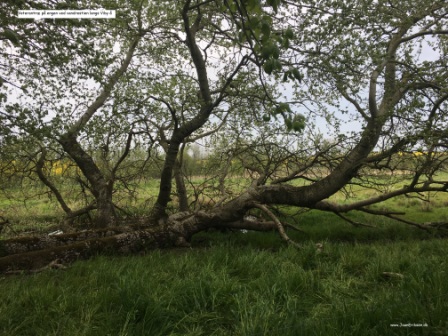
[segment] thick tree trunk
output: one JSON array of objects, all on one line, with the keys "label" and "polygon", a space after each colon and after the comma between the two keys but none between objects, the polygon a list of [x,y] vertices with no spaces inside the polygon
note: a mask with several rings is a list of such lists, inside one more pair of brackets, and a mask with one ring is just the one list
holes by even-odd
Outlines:
[{"label": "thick tree trunk", "polygon": [[92,193],[95,198],[96,202],[97,213],[95,217],[95,227],[105,227],[111,224],[114,211],[112,199],[113,181],[107,179],[98,167],[91,156],[82,149],[75,136],[64,136],[59,139],[59,141],[65,152],[69,154],[83,173],[84,175],[90,183],[92,188]]},{"label": "thick tree trunk", "polygon": [[113,178],[107,179],[95,163],[92,157],[86,153],[78,142],[77,137],[93,116],[104,104],[110,96],[112,91],[119,80],[126,72],[132,60],[135,51],[144,34],[140,33],[133,38],[126,53],[125,58],[121,61],[121,65],[107,80],[102,91],[94,101],[88,107],[85,112],[70,128],[66,133],[61,135],[57,140],[61,145],[66,153],[70,155],[76,163],[90,183],[92,187],[92,192],[97,204],[97,214],[95,222],[97,227],[104,227],[110,224],[114,209],[112,201],[112,190],[114,181]]},{"label": "thick tree trunk", "polygon": [[[189,246],[188,242],[194,234],[212,228],[221,228],[244,229],[261,231],[276,230],[276,225],[272,222],[259,222],[242,218],[250,198],[244,197],[231,205],[206,212],[193,213],[189,212],[182,212],[172,215],[166,220],[164,225],[147,226],[135,225],[102,229],[55,236],[29,237],[0,241],[0,273],[14,272],[21,269],[26,271],[40,269],[52,263],[65,264],[81,259],[87,259],[99,254],[134,254],[144,251],[158,248],[185,247]],[[241,209],[234,209],[237,205]]]},{"label": "thick tree trunk", "polygon": [[178,160],[176,160],[174,170],[174,176],[176,184],[176,190],[178,198],[179,204],[179,209],[181,212],[188,211],[189,207],[188,202],[188,197],[182,170],[181,162]]},{"label": "thick tree trunk", "polygon": [[32,270],[44,267],[56,260],[63,265],[77,260],[86,259],[99,254],[134,254],[144,250],[177,246],[183,241],[179,235],[169,230],[157,228],[142,230],[136,230],[102,238],[95,238],[60,246],[49,247],[42,250],[38,250],[5,256],[0,258],[0,273],[5,273],[17,270]]},{"label": "thick tree trunk", "polygon": [[14,254],[19,254],[34,251],[69,245],[75,243],[91,239],[99,239],[136,230],[139,227],[126,226],[121,227],[112,227],[96,230],[88,230],[79,232],[57,235],[53,235],[22,237],[5,240],[0,240],[0,257],[3,257]]},{"label": "thick tree trunk", "polygon": [[182,10],[182,15],[186,36],[186,44],[189,49],[196,71],[198,79],[200,102],[201,107],[197,115],[192,119],[178,127],[178,121],[174,120],[176,127],[170,140],[161,177],[158,197],[150,215],[151,220],[155,222],[159,221],[160,219],[165,220],[167,216],[166,211],[166,207],[170,200],[171,186],[173,171],[181,143],[195,131],[201,128],[206,122],[215,106],[219,105],[219,101],[213,102],[210,90],[205,60],[195,40],[195,35],[199,28],[201,18],[200,14],[190,28],[189,7],[189,1],[187,1]]},{"label": "thick tree trunk", "polygon": [[159,219],[165,219],[167,216],[166,212],[166,208],[168,204],[171,200],[170,196],[171,194],[171,187],[173,171],[176,162],[179,149],[180,145],[180,142],[171,142],[166,153],[164,164],[161,175],[160,182],[158,197],[150,215],[150,221],[156,224]]},{"label": "thick tree trunk", "polygon": [[95,218],[95,226],[99,228],[106,227],[112,223],[112,219],[115,213],[113,204],[112,200],[113,188],[113,184],[110,182],[102,185],[98,192],[98,196],[96,197],[97,205],[97,212]]}]

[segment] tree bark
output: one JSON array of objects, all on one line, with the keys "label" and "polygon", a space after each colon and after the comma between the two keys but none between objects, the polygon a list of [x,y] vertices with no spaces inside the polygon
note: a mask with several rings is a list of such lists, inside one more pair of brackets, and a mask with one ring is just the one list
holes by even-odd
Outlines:
[{"label": "tree bark", "polygon": [[95,198],[97,211],[95,218],[95,227],[106,227],[111,223],[114,211],[114,208],[112,200],[113,180],[107,180],[96,164],[91,156],[81,148],[75,136],[65,135],[60,138],[59,141],[65,152],[69,154],[83,173],[92,186],[92,193]]},{"label": "tree bark", "polygon": [[201,107],[197,114],[194,118],[175,129],[169,143],[164,165],[161,176],[158,198],[151,212],[150,219],[155,222],[161,219],[166,219],[167,215],[165,210],[170,200],[171,188],[171,183],[173,175],[173,171],[181,143],[190,135],[195,131],[202,127],[208,119],[215,105],[212,101],[209,84],[206,65],[202,54],[196,43],[195,36],[202,17],[198,14],[193,25],[190,28],[190,20],[188,16],[190,1],[187,1],[182,11],[182,16],[184,23],[184,28],[187,36],[186,40],[186,44],[190,52],[191,57],[195,67],[198,79],[201,102]]},{"label": "tree bark", "polygon": [[17,270],[31,270],[41,268],[56,260],[60,263],[65,264],[73,262],[77,260],[86,259],[99,254],[134,254],[143,250],[176,246],[181,244],[182,240],[173,231],[156,228],[151,229],[138,230],[122,233],[117,235],[100,238],[95,238],[78,242],[74,242],[68,245],[50,247],[43,250],[38,250],[5,256],[0,258],[0,273],[6,273]]},{"label": "tree bark", "polygon": [[85,112],[68,130],[65,134],[60,135],[57,140],[61,145],[65,152],[71,156],[92,186],[92,193],[96,200],[97,213],[95,219],[95,226],[100,227],[105,227],[110,224],[114,213],[114,207],[112,201],[112,194],[114,179],[113,177],[107,179],[98,167],[91,156],[87,153],[83,149],[77,140],[77,136],[84,128],[93,116],[104,104],[111,94],[113,89],[120,79],[127,71],[139,43],[144,34],[140,34],[134,37],[120,66],[109,78],[102,91],[91,105],[87,108]]},{"label": "tree bark", "polygon": [[171,141],[167,151],[161,176],[158,196],[156,202],[151,211],[150,218],[150,222],[157,223],[161,219],[166,219],[167,215],[165,210],[168,204],[171,200],[170,196],[171,194],[171,190],[172,176],[180,145],[180,142],[176,143]]},{"label": "tree bark", "polygon": [[103,229],[82,231],[80,232],[70,233],[58,235],[53,235],[22,237],[5,240],[0,240],[0,257],[3,257],[14,254],[19,254],[34,251],[69,245],[75,243],[91,239],[98,239],[136,230],[139,227],[127,226],[122,227],[111,227]]},{"label": "tree bark", "polygon": [[[180,212],[169,217],[164,225],[145,226],[137,225],[118,227],[66,234],[55,236],[27,237],[0,241],[0,273],[14,272],[18,270],[30,271],[42,268],[56,261],[60,264],[67,264],[77,260],[86,259],[102,254],[110,255],[125,254],[135,254],[143,251],[161,248],[182,247],[188,247],[191,237],[196,233],[213,228],[220,228],[243,229],[261,231],[276,230],[276,224],[272,222],[247,220],[241,217],[245,210],[233,212],[228,207],[216,208],[209,212]],[[249,200],[241,198],[237,204],[244,208]]]},{"label": "tree bark", "polygon": [[174,176],[176,184],[176,190],[178,198],[179,204],[179,211],[184,212],[184,211],[188,211],[189,208],[187,191],[182,171],[182,164],[181,162],[178,158],[175,163],[174,172]]}]

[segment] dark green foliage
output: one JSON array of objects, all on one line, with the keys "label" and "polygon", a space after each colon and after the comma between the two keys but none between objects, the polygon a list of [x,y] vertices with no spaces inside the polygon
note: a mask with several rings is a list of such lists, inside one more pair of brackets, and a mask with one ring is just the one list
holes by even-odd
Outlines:
[{"label": "dark green foliage", "polygon": [[2,39],[6,39],[10,41],[14,46],[18,46],[20,39],[19,35],[15,32],[14,31],[7,28],[5,28],[3,32],[3,33],[0,34],[0,40]]},{"label": "dark green foliage", "polygon": [[270,58],[264,63],[263,68],[264,70],[267,74],[271,74],[274,70],[275,71],[281,70],[281,66],[282,68],[280,61],[274,58]]},{"label": "dark green foliage", "polygon": [[271,6],[272,6],[272,7],[275,13],[276,12],[277,12],[280,5],[282,1],[280,0],[267,0],[267,4]]}]

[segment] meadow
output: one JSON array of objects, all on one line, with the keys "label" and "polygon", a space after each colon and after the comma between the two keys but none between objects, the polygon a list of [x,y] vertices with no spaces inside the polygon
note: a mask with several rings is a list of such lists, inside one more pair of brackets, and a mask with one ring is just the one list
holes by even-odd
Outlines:
[{"label": "meadow", "polygon": [[[298,225],[301,231],[288,231],[289,236],[302,245],[302,249],[287,246],[276,233],[240,232],[205,232],[194,236],[191,248],[150,251],[138,256],[101,256],[69,265],[66,269],[48,270],[33,274],[1,275],[0,280],[0,335],[248,335],[448,335],[448,242],[445,231],[429,232],[382,217],[374,217],[361,213],[348,214],[349,218],[375,227],[354,226],[332,213],[283,209],[285,221]],[[46,232],[57,227],[58,208],[49,197],[40,197],[29,201],[25,210],[12,200],[1,199],[2,208],[16,207],[13,228],[5,230],[3,238],[26,232]],[[446,210],[447,198],[442,194],[432,194],[427,201],[401,196],[378,206],[404,210],[415,221],[448,221]],[[353,188],[349,199],[345,192],[333,196],[333,201],[348,202],[365,196],[366,191]],[[154,188],[152,182],[139,187],[149,192]]]}]

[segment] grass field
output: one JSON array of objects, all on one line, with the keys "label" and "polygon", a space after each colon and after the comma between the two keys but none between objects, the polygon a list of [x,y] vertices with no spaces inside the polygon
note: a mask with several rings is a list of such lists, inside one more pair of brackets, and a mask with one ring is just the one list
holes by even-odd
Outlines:
[{"label": "grass field", "polygon": [[[448,300],[447,263],[448,242],[442,239],[420,240],[413,237],[386,240],[381,237],[364,242],[320,241],[323,245],[322,251],[316,248],[315,241],[303,238],[304,249],[300,250],[284,246],[276,234],[242,233],[228,234],[206,233],[195,238],[194,248],[151,252],[143,256],[121,257],[98,257],[92,260],[75,263],[66,270],[49,270],[38,274],[8,276],[0,279],[0,335],[7,335],[268,335],[448,335]],[[384,276],[384,272],[397,273],[393,276]]]},{"label": "grass field", "polygon": [[[333,214],[314,211],[303,212],[298,216],[290,209],[284,209],[286,221],[297,224],[303,232],[289,231],[289,235],[304,247],[300,250],[286,246],[276,233],[204,232],[194,237],[191,249],[177,249],[149,252],[145,255],[121,257],[113,256],[99,256],[91,260],[78,262],[63,270],[48,270],[32,275],[23,274],[0,276],[0,335],[199,335],[373,335],[448,335],[448,241],[444,232],[428,232],[383,218],[357,212],[347,215],[352,219],[375,227],[355,227]],[[58,208],[51,199],[42,197],[29,200],[27,209],[19,202],[3,199],[0,204],[5,209],[16,209],[13,219],[15,230],[45,231],[57,223]],[[404,211],[415,221],[447,221],[447,197],[443,194],[432,194],[427,201],[402,196],[378,206]],[[338,202],[349,202],[366,196],[366,190],[354,190],[349,200],[342,192],[331,199]],[[149,194],[154,187],[151,183],[140,187]]]}]

